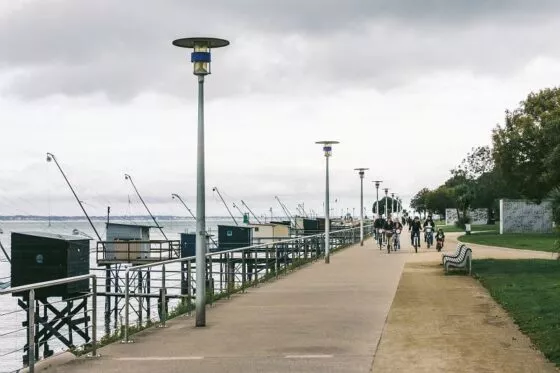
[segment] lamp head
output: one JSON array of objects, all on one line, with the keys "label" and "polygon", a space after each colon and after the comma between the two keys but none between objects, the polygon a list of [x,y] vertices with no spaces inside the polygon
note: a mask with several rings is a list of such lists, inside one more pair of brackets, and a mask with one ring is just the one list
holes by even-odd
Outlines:
[{"label": "lamp head", "polygon": [[51,162],[53,159],[54,157],[55,156],[50,153],[47,153],[46,161],[49,162]]},{"label": "lamp head", "polygon": [[355,168],[354,170],[358,171],[360,176],[360,178],[364,179],[365,171],[368,170],[370,169],[368,168]]},{"label": "lamp head", "polygon": [[337,141],[330,141],[325,140],[321,141],[317,141],[316,144],[322,144],[323,146],[323,150],[325,154],[325,157],[329,157],[332,156],[332,145],[335,144],[339,144],[339,142]]},{"label": "lamp head", "polygon": [[191,61],[193,64],[193,74],[199,76],[207,75],[211,73],[211,49],[223,47],[229,45],[229,41],[223,39],[207,37],[193,37],[191,38],[183,38],[172,41],[172,44],[178,47],[194,49],[191,55]]},{"label": "lamp head", "polygon": [[125,180],[127,180],[131,179],[130,175],[126,174],[125,175]]}]

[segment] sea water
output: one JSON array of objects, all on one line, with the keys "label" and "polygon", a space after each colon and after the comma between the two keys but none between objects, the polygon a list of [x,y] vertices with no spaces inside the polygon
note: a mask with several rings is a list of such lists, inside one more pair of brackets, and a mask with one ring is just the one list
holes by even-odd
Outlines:
[{"label": "sea water", "polygon": [[[26,328],[22,327],[22,322],[26,321],[26,314],[17,304],[17,298],[10,295],[0,295],[0,372],[12,372],[22,367],[23,347],[26,343]],[[44,232],[68,235],[72,235],[75,229],[93,238],[91,242],[90,268],[97,268],[95,248],[97,240],[94,231],[87,220],[62,221],[54,220],[50,221],[0,221],[0,228],[3,232],[0,236],[0,240],[10,256],[11,232]],[[195,219],[178,219],[176,220],[157,220],[162,228],[169,240],[180,240],[180,233],[194,233],[196,229]],[[217,236],[217,225],[233,225],[232,219],[222,218],[207,218],[207,231]],[[10,264],[0,252],[0,283],[10,281]],[[98,296],[98,340],[103,336],[104,322],[103,316],[104,298]],[[111,220],[111,222],[118,223],[149,225],[155,225],[153,221],[149,220]],[[105,221],[92,221],[102,239],[105,239]],[[48,346],[56,353],[65,349],[62,343],[58,343],[53,338]],[[152,228],[149,237],[153,240],[164,240],[163,234],[156,228]],[[98,281],[98,290],[102,289],[102,281]],[[153,274],[152,281],[157,281],[157,274]],[[93,271],[98,275],[103,273],[100,271]]]}]

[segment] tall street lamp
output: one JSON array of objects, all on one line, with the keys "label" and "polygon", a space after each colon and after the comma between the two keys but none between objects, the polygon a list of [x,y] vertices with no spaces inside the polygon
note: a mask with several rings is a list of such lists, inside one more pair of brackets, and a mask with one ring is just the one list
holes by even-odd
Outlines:
[{"label": "tall street lamp", "polygon": [[197,193],[196,216],[196,319],[195,327],[202,327],[206,325],[206,315],[205,311],[206,299],[206,257],[205,198],[205,172],[204,131],[204,82],[205,76],[211,73],[211,49],[223,47],[229,45],[229,41],[223,39],[203,37],[193,37],[174,40],[172,44],[178,47],[193,49],[191,56],[191,61],[193,64],[193,74],[197,76],[198,80],[198,129],[197,152]]},{"label": "tall street lamp", "polygon": [[376,213],[379,218],[379,187],[382,182],[382,180],[376,180],[372,182],[376,183],[375,184],[376,190]]},{"label": "tall street lamp", "polygon": [[393,215],[395,211],[395,193],[391,193],[392,201],[392,209],[391,211]]},{"label": "tall street lamp", "polygon": [[340,143],[337,141],[317,141],[316,144],[322,144],[325,157],[326,161],[326,181],[325,204],[325,262],[326,264],[330,263],[329,241],[330,237],[330,219],[329,196],[329,159],[332,154],[332,145]]},{"label": "tall street lamp", "polygon": [[385,211],[386,219],[388,220],[389,217],[388,212],[388,194],[389,188],[384,188],[385,194]]},{"label": "tall street lamp", "polygon": [[360,246],[363,246],[364,233],[363,218],[363,183],[364,175],[366,170],[369,170],[369,168],[356,168],[355,170],[359,172],[360,180]]}]

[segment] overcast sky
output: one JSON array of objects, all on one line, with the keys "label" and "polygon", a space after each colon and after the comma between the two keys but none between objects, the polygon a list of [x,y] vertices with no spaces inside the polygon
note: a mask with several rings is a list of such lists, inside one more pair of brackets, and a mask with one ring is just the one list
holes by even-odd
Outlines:
[{"label": "overcast sky", "polygon": [[503,119],[504,109],[515,107],[529,92],[559,84],[560,69],[560,2],[556,0],[398,0],[218,0],[214,1],[74,0],[13,0],[0,3],[0,214],[81,215],[80,210],[54,164],[45,162],[45,152],[54,153],[92,215],[103,215],[109,203],[115,215],[144,213],[123,173],[129,173],[155,214],[186,214],[170,193],[180,193],[194,210],[196,186],[196,79],[192,74],[189,51],[171,46],[174,38],[204,35],[230,39],[231,46],[213,51],[212,75],[206,78],[206,149],[207,215],[227,214],[211,188],[217,185],[230,205],[243,199],[259,215],[272,208],[277,216],[281,211],[273,196],[278,195],[294,213],[297,202],[322,214],[324,191],[324,158],[317,139],[339,140],[331,159],[331,194],[335,210],[359,208],[359,179],[353,168],[369,166],[365,181],[365,201],[369,211],[376,194],[371,180],[378,178],[407,201],[422,187],[437,187],[473,146],[490,144],[491,129]]}]

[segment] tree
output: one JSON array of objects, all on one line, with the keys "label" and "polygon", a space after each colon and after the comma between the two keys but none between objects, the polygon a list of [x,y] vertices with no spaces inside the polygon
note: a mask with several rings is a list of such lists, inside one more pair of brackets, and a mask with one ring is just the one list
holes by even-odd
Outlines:
[{"label": "tree", "polygon": [[426,205],[429,206],[430,211],[441,215],[445,215],[445,210],[448,208],[456,208],[456,202],[454,196],[454,192],[453,188],[447,187],[443,185],[430,192],[426,195]]},{"label": "tree", "polygon": [[519,107],[512,111],[506,111],[505,122],[504,126],[497,126],[493,132],[493,158],[500,173],[506,183],[526,198],[540,200],[547,196],[560,182],[560,128],[560,88],[552,88],[529,94],[526,100],[520,103]]},{"label": "tree", "polygon": [[[379,200],[379,213],[382,215],[386,215],[385,206],[385,201],[387,201],[387,205],[389,213],[390,212],[395,212],[392,210],[393,206],[393,198],[389,197],[383,197],[383,198]],[[377,202],[376,200],[373,204],[372,208],[372,212],[376,214],[377,208],[376,210]],[[397,199],[395,197],[394,201],[395,205],[395,211],[396,211],[398,203]]]},{"label": "tree", "polygon": [[421,213],[423,212],[426,213],[429,209],[427,198],[430,192],[431,191],[427,188],[423,188],[411,199],[410,206],[410,207],[417,211]]},{"label": "tree", "polygon": [[492,149],[488,146],[479,146],[472,149],[471,153],[468,153],[467,157],[463,159],[458,167],[450,172],[454,175],[461,176],[469,180],[474,180],[486,173],[491,172],[494,168],[494,162],[492,156]]}]

